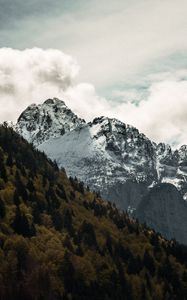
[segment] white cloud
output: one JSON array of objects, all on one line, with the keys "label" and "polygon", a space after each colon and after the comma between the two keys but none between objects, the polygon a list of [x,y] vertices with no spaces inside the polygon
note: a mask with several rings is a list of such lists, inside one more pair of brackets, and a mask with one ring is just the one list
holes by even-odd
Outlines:
[{"label": "white cloud", "polygon": [[[149,137],[155,141],[160,142],[167,142],[176,146],[187,144],[187,80],[181,80],[183,81],[175,80],[164,80],[164,81],[152,83],[149,89],[149,96],[144,100],[140,102],[138,106],[136,106],[130,102],[119,105],[114,108],[112,115],[114,115],[123,121],[131,124],[135,126]],[[111,115],[111,112],[107,113]]]},{"label": "white cloud", "polygon": [[9,119],[14,120],[18,113],[22,110],[29,104],[32,102],[37,102],[41,100],[55,95],[59,95],[70,86],[71,86],[79,70],[79,67],[72,57],[64,54],[61,51],[52,49],[44,50],[38,48],[28,49],[22,51],[9,48],[0,48],[0,94],[1,102],[0,119],[1,121]]},{"label": "white cloud", "polygon": [[[148,137],[157,142],[166,142],[171,144],[174,146],[179,146],[183,144],[187,144],[187,80],[173,79],[171,80],[156,81],[150,84],[147,92],[148,96],[139,102],[138,105],[133,102],[130,94],[129,101],[127,97],[129,93],[124,93],[125,97],[124,100],[117,104],[116,102],[110,102],[103,98],[98,96],[93,86],[89,84],[81,84],[67,91],[69,98],[68,104],[81,116],[88,120],[94,117],[103,115],[117,118],[126,123],[137,127],[141,132],[145,133]],[[134,99],[138,94],[138,90],[136,94],[132,92]],[[178,73],[184,73],[182,70]],[[171,78],[175,76],[170,75]]]},{"label": "white cloud", "polygon": [[149,81],[149,86],[147,91],[146,91],[144,99],[140,99],[138,90],[126,91],[115,91],[115,94],[124,97],[120,102],[108,101],[104,97],[99,97],[94,88],[91,84],[80,84],[67,90],[66,96],[68,96],[67,104],[81,116],[89,120],[94,117],[103,115],[117,118],[126,123],[137,127],[141,132],[145,133],[148,137],[157,142],[166,142],[171,144],[174,146],[179,146],[183,144],[187,144],[187,79],[186,79],[187,70],[179,70],[173,74],[160,74],[160,82],[159,79],[159,74],[150,75],[149,80],[154,77],[154,81]]},{"label": "white cloud", "polygon": [[109,101],[108,101],[104,98],[99,96],[96,92],[95,88],[92,84],[86,83],[81,83],[76,85],[69,88],[64,95],[66,104],[74,111],[79,115],[84,118],[88,121],[92,120],[95,117],[103,115],[106,115],[106,112],[110,112],[111,106]]}]

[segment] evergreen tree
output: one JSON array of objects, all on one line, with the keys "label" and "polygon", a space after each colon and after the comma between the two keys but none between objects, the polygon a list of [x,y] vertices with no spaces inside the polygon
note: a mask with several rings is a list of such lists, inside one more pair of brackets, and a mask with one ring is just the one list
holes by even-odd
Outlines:
[{"label": "evergreen tree", "polygon": [[72,217],[72,213],[69,209],[65,209],[63,213],[63,228],[65,228],[72,236],[73,232]]},{"label": "evergreen tree", "polygon": [[35,190],[35,188],[32,180],[30,179],[29,178],[27,185],[27,188],[32,194]]},{"label": "evergreen tree", "polygon": [[69,251],[73,253],[74,251],[74,249],[69,235],[67,234],[64,240],[63,245],[63,246],[69,250]]},{"label": "evergreen tree", "polygon": [[56,188],[56,194],[61,198],[65,200],[67,200],[67,196],[64,188],[62,184],[58,184],[58,188]]},{"label": "evergreen tree", "polygon": [[25,203],[28,199],[28,193],[23,183],[19,174],[19,172],[16,172],[16,187],[18,195],[22,197],[22,198]]},{"label": "evergreen tree", "polygon": [[16,212],[16,214],[13,222],[12,225],[13,228],[16,233],[24,236],[25,237],[30,237],[34,235],[35,235],[35,229],[33,224],[30,225],[27,218],[24,213],[21,212],[19,208],[20,207],[17,207]]},{"label": "evergreen tree", "polygon": [[84,183],[83,182],[79,182],[79,186],[78,189],[80,193],[84,194]]},{"label": "evergreen tree", "polygon": [[155,265],[154,260],[153,258],[147,250],[146,250],[144,254],[143,261],[144,266],[148,269],[151,275],[154,276],[155,272]]},{"label": "evergreen tree", "polygon": [[136,257],[132,256],[129,261],[128,268],[127,270],[129,274],[135,274],[140,272],[142,268],[142,265],[141,260],[139,256]]},{"label": "evergreen tree", "polygon": [[7,181],[7,174],[6,169],[4,165],[3,161],[0,161],[0,176],[6,183]]},{"label": "evergreen tree", "polygon": [[54,210],[52,214],[52,218],[53,224],[56,230],[60,231],[61,229],[62,231],[63,225],[63,217],[61,213],[57,210]]},{"label": "evergreen tree", "polygon": [[84,254],[83,250],[80,244],[79,244],[76,250],[76,255],[82,257]]},{"label": "evergreen tree", "polygon": [[71,256],[69,252],[67,250],[64,255],[63,261],[61,265],[60,266],[59,270],[59,274],[63,280],[64,286],[67,292],[73,292],[75,283],[75,270],[73,265],[71,261]]},{"label": "evergreen tree", "polygon": [[107,250],[109,251],[110,255],[112,255],[113,254],[112,241],[110,234],[107,235],[107,236],[105,245]]},{"label": "evergreen tree", "polygon": [[46,193],[46,197],[48,201],[49,206],[49,210],[52,209],[52,210],[54,209],[58,209],[60,206],[60,202],[57,196],[56,195],[54,190],[52,186],[51,185]]},{"label": "evergreen tree", "polygon": [[83,221],[82,225],[80,229],[79,236],[81,241],[83,241],[85,245],[92,247],[92,246],[97,247],[97,242],[95,233],[94,228],[92,224],[86,221]]},{"label": "evergreen tree", "polygon": [[33,222],[37,224],[41,224],[41,220],[40,211],[38,207],[38,204],[36,203],[34,203],[32,204],[33,208],[32,214],[33,216]]},{"label": "evergreen tree", "polygon": [[6,165],[10,167],[14,166],[13,165],[13,160],[11,152],[8,154],[8,156],[6,161]]},{"label": "evergreen tree", "polygon": [[5,217],[6,213],[6,210],[4,202],[0,197],[0,217],[1,219]]},{"label": "evergreen tree", "polygon": [[13,201],[16,206],[19,206],[20,202],[19,196],[17,190],[18,189],[15,189],[13,197]]}]

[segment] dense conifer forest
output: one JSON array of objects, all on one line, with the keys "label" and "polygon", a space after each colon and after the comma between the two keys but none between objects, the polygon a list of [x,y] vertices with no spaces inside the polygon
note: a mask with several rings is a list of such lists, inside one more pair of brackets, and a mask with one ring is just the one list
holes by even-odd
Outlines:
[{"label": "dense conifer forest", "polygon": [[68,178],[64,170],[59,170],[56,164],[51,162],[44,154],[39,152],[5,124],[0,127],[0,300],[7,300],[61,300],[146,300],[150,299],[159,300],[182,300],[187,299],[187,247],[178,244],[174,241],[166,241],[162,236],[133,219],[124,212],[118,210],[113,203],[102,200],[97,192],[92,192],[75,178]]}]

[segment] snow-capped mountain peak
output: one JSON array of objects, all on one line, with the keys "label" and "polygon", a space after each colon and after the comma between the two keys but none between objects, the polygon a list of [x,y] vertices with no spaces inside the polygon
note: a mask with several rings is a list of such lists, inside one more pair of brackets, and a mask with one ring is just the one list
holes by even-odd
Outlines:
[{"label": "snow-capped mountain peak", "polygon": [[45,152],[51,159],[56,160],[60,167],[64,167],[69,175],[78,177],[93,189],[102,191],[102,195],[117,202],[122,207],[127,208],[129,205],[135,207],[147,189],[158,183],[163,182],[173,183],[183,194],[187,193],[187,146],[183,146],[178,150],[174,150],[168,145],[163,143],[157,144],[148,139],[145,135],[139,132],[139,130],[116,119],[102,116],[96,118],[91,122],[87,123],[72,112],[63,101],[53,97],[53,99],[48,99],[41,105],[32,104],[22,113],[17,122],[16,129],[22,136],[41,150]]},{"label": "snow-capped mountain peak", "polygon": [[16,125],[16,131],[22,135],[26,139],[30,142],[32,142],[36,147],[42,143],[50,138],[58,137],[71,130],[85,123],[85,121],[79,118],[65,105],[64,101],[60,100],[57,97],[52,99],[47,99],[43,104],[35,105],[37,104],[32,104],[26,108],[20,116]]}]

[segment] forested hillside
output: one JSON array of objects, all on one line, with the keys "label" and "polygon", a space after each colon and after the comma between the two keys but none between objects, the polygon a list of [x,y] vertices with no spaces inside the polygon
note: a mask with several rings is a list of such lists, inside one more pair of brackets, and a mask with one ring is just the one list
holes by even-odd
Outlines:
[{"label": "forested hillside", "polygon": [[22,138],[11,129],[5,125],[0,127],[0,300],[49,300],[88,300],[125,300],[129,299],[144,300],[148,299],[179,300],[187,299],[187,247],[181,246],[174,241],[167,241],[158,234],[130,218],[125,212],[121,212],[112,204],[101,199],[97,193],[91,193],[88,188],[76,179],[67,178],[65,171],[61,170],[44,155],[36,150]]}]

